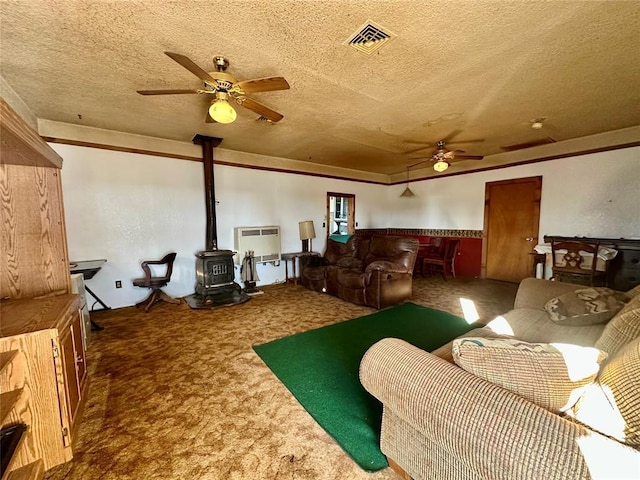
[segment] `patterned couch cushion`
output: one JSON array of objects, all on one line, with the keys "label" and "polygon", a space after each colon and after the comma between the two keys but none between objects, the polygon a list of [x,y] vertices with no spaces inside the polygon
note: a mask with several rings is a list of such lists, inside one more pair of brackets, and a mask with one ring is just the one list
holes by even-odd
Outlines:
[{"label": "patterned couch cushion", "polygon": [[581,347],[576,345],[564,344],[527,343],[516,339],[488,339],[476,337],[455,339],[453,345],[453,356],[455,363],[465,370],[513,392],[544,408],[554,412],[564,411],[573,406],[580,396],[585,386],[593,382],[599,370],[599,363],[607,357],[606,353],[591,347]]},{"label": "patterned couch cushion", "polygon": [[544,307],[551,319],[558,324],[574,326],[589,325],[607,322],[630,300],[626,294],[603,287],[591,287],[565,293],[548,301]]},{"label": "patterned couch cushion", "polygon": [[604,364],[596,382],[589,386],[573,408],[569,413],[581,422],[598,431],[636,448],[640,448],[640,336],[624,347]]},{"label": "patterned couch cushion", "polygon": [[640,295],[637,295],[615,316],[609,322],[606,326],[601,336],[594,346],[607,352],[611,355],[633,340],[640,336]]}]

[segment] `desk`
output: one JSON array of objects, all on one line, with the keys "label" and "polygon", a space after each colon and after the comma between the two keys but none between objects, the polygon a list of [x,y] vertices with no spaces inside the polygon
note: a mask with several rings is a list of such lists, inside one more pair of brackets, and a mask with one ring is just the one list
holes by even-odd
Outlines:
[{"label": "desk", "polygon": [[281,259],[285,261],[285,282],[289,283],[288,270],[288,261],[292,261],[293,282],[297,287],[296,263],[296,259],[300,257],[311,256],[320,256],[320,254],[316,252],[295,252],[291,253],[281,253]]},{"label": "desk", "polygon": [[[103,264],[108,260],[105,259],[100,259],[96,260],[80,261],[70,262],[70,273],[81,273],[85,280],[93,278],[97,272],[101,269]],[[85,281],[84,288],[96,301],[92,306],[91,311],[94,312],[93,305],[98,302],[103,308],[96,311],[107,310],[111,309],[89,288]],[[103,328],[92,320],[91,319],[92,328],[96,330],[102,330]]]}]

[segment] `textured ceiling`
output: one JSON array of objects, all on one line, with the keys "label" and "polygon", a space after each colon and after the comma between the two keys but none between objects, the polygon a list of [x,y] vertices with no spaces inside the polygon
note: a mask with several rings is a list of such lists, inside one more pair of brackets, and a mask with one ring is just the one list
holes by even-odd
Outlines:
[{"label": "textured ceiling", "polygon": [[[487,157],[504,151],[501,147],[552,137],[559,141],[640,125],[640,1],[543,2],[539,1],[319,1],[315,0],[175,1],[0,0],[0,74],[38,118],[188,142],[198,133],[223,138],[223,148],[386,174],[400,172],[432,149],[409,153],[459,130],[449,146]],[[250,97],[285,115],[277,125],[256,121],[257,114],[237,106],[238,120],[229,125],[203,123],[210,97],[197,95],[139,96],[136,89],[200,89],[199,79],[165,55],[164,50],[184,54],[207,71],[213,71],[212,57],[223,54],[232,63],[227,71],[242,80],[278,75],[287,78],[291,90],[257,93]],[[356,50],[344,42],[369,19],[397,36],[370,56]],[[546,117],[542,130],[531,129],[530,119]],[[486,160],[459,163],[476,167]],[[464,144],[473,138],[485,141]]]}]

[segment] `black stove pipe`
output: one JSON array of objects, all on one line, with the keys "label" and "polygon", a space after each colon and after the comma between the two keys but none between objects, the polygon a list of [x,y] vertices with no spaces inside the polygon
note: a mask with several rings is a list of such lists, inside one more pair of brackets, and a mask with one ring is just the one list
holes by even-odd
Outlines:
[{"label": "black stove pipe", "polygon": [[212,137],[196,134],[193,139],[193,143],[202,146],[205,190],[206,222],[206,242],[205,247],[206,251],[214,251],[218,249],[217,243],[217,225],[215,199],[214,170],[214,161],[213,150],[222,142],[222,138]]}]

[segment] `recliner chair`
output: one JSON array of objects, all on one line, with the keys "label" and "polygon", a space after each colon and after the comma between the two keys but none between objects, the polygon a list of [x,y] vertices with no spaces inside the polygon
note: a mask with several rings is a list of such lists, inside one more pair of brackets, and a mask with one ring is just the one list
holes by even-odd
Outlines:
[{"label": "recliner chair", "polygon": [[[170,297],[160,289],[169,283],[172,274],[173,264],[176,256],[175,252],[168,254],[160,260],[156,261],[143,261],[141,265],[146,277],[133,279],[133,285],[138,287],[149,288],[152,290],[148,297],[136,304],[136,307],[146,306],[144,309],[147,313],[151,307],[158,302],[163,301],[173,304],[181,304],[180,299],[175,299]],[[166,265],[166,271],[164,276],[154,277],[149,265]]]}]

